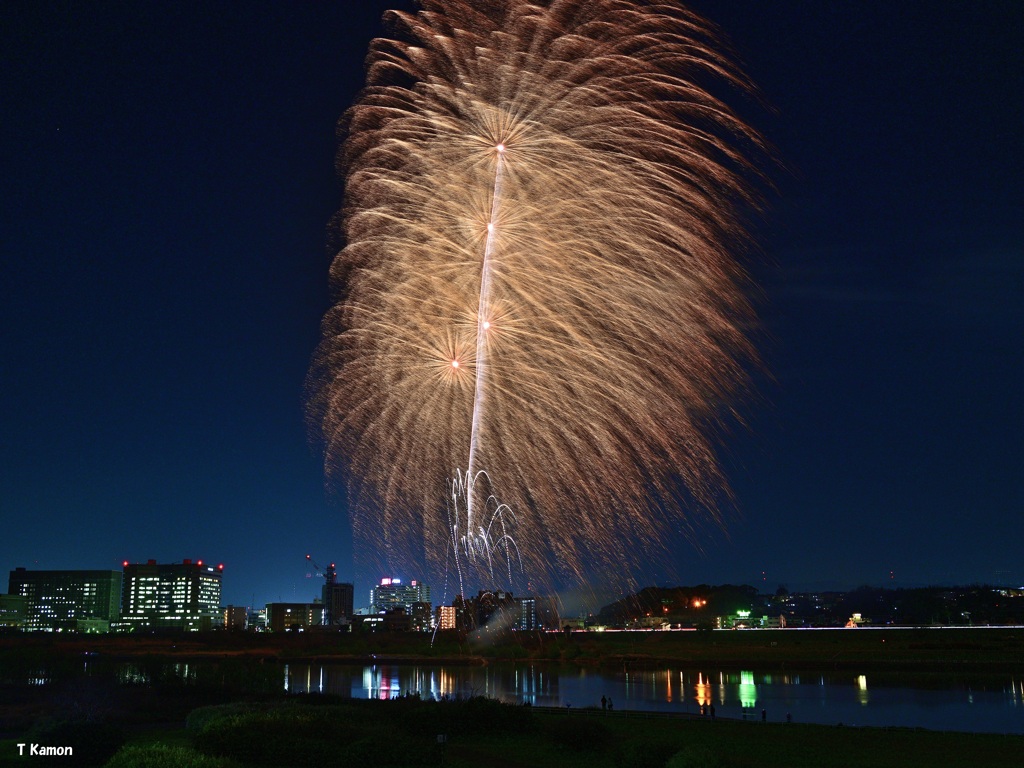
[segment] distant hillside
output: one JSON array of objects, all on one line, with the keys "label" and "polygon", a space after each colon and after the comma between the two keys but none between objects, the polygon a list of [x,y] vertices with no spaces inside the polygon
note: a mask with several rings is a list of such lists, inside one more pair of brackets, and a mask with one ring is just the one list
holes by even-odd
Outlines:
[{"label": "distant hillside", "polygon": [[616,626],[647,618],[660,616],[670,623],[681,623],[695,625],[705,622],[712,623],[716,616],[733,614],[741,610],[752,610],[763,603],[756,588],[748,585],[726,585],[714,586],[702,584],[690,587],[648,587],[635,594],[603,607],[596,618],[600,623]]},{"label": "distant hillside", "polygon": [[703,584],[695,586],[649,587],[602,608],[596,618],[597,623],[613,626],[654,623],[659,618],[666,623],[683,626],[711,626],[716,619],[749,610],[755,616],[785,617],[787,626],[843,626],[854,614],[860,614],[867,623],[877,625],[1005,625],[1024,624],[1024,589],[976,585],[956,587],[942,586],[892,589],[864,586],[849,591],[789,593],[782,585],[771,595],[759,594],[757,588],[747,585],[728,585],[714,586]]}]

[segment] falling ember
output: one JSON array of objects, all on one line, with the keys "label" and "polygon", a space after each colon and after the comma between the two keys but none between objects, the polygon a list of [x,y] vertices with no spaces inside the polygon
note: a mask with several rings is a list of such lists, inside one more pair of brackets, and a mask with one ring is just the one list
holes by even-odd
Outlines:
[{"label": "falling ember", "polygon": [[636,0],[420,0],[421,13],[389,12],[398,40],[374,40],[368,62],[367,90],[343,118],[346,197],[342,222],[345,243],[332,269],[340,302],[328,312],[309,377],[309,416],[325,442],[325,470],[348,485],[357,546],[377,566],[440,576],[453,552],[478,582],[518,570],[536,581],[584,580],[591,571],[628,577],[647,565],[658,549],[702,519],[714,518],[725,485],[714,453],[720,425],[747,382],[743,367],[754,356],[745,331],[753,320],[734,253],[748,242],[738,212],[756,203],[743,180],[759,137],[704,87],[709,80],[743,89],[745,79],[719,51],[706,23],[673,0],[650,4]]}]

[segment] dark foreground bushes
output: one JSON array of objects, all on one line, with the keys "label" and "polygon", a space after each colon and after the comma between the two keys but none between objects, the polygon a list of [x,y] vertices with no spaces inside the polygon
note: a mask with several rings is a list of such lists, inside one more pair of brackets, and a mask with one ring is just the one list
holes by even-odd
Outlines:
[{"label": "dark foreground bushes", "polygon": [[129,745],[120,750],[104,768],[239,768],[239,763],[227,758],[221,758],[204,755],[188,747],[159,744]]},{"label": "dark foreground bushes", "polygon": [[195,737],[194,744],[197,750],[206,755],[236,759],[247,764],[273,766],[342,766],[351,764],[347,753],[366,736],[365,729],[354,727],[347,708],[337,707],[314,708],[299,706],[283,706],[271,710],[247,712],[211,719]]},{"label": "dark foreground bushes", "polygon": [[394,717],[400,717],[407,723],[405,727],[410,734],[436,740],[437,734],[452,737],[501,733],[512,734],[523,733],[533,729],[532,707],[505,703],[483,697],[456,700],[422,701],[414,696],[393,701],[366,702],[378,713],[394,712]]},{"label": "dark foreground bushes", "polygon": [[619,746],[616,757],[616,768],[650,768],[654,766],[665,766],[670,759],[679,752],[679,744],[676,740],[650,739],[642,741],[625,743]]},{"label": "dark foreground bushes", "polygon": [[482,698],[436,702],[410,697],[391,701],[346,701],[312,698],[303,701],[274,704],[235,704],[197,709],[188,717],[187,726],[197,752],[209,757],[234,760],[247,765],[330,768],[334,766],[433,766],[441,763],[439,736],[452,737],[493,733],[520,733],[532,727],[531,709]]},{"label": "dark foreground bushes", "polygon": [[612,734],[604,724],[590,716],[567,716],[553,719],[546,723],[544,730],[547,737],[553,744],[571,753],[606,753],[613,747]]}]

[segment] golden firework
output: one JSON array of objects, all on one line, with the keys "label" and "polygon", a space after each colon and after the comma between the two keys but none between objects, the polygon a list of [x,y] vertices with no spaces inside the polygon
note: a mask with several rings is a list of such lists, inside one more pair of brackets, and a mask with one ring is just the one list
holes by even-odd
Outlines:
[{"label": "golden firework", "polygon": [[724,485],[713,448],[724,411],[744,384],[750,312],[734,253],[746,240],[737,211],[752,202],[744,182],[746,149],[759,147],[758,136],[706,88],[708,83],[745,84],[735,68],[720,53],[706,23],[673,1],[649,4],[628,0],[421,0],[420,13],[388,13],[398,39],[372,42],[365,92],[343,119],[344,241],[331,272],[339,300],[328,313],[310,375],[310,417],[325,442],[326,470],[347,483],[358,548],[381,567],[437,576],[452,564],[481,583],[525,571],[534,581],[581,580],[596,572],[627,578],[681,532],[692,530],[694,508],[713,518]]}]

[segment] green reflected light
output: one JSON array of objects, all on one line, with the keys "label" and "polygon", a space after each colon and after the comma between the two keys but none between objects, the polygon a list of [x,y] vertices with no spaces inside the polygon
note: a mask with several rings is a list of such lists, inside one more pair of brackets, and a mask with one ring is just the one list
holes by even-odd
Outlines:
[{"label": "green reflected light", "polygon": [[754,681],[754,673],[751,671],[741,671],[739,695],[742,708],[751,708],[755,707],[757,698],[757,690]]}]

